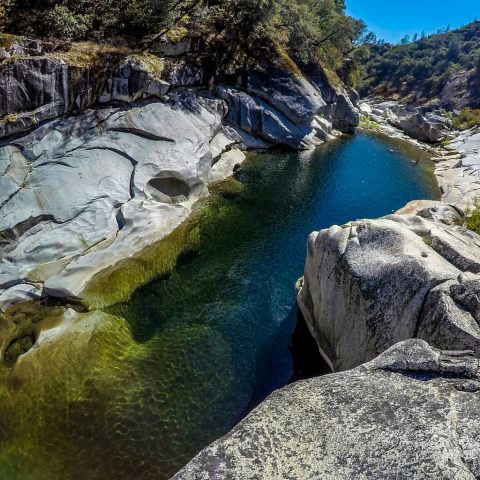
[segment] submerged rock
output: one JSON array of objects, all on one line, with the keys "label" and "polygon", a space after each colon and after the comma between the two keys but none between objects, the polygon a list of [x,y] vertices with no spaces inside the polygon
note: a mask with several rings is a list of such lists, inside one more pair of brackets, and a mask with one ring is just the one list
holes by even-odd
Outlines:
[{"label": "submerged rock", "polygon": [[234,480],[287,479],[328,479],[349,480],[355,478],[381,479],[390,478],[472,479],[480,477],[480,424],[477,417],[480,404],[480,375],[478,358],[469,352],[435,350],[422,340],[408,340],[393,347],[371,362],[350,371],[326,376],[293,384],[273,394],[227,435],[206,448],[172,479],[177,480],[229,479]]},{"label": "submerged rock", "polygon": [[376,220],[362,220],[316,232],[310,236],[304,277],[298,299],[299,306],[326,360],[334,371],[349,369],[370,360],[396,343],[411,338],[422,338],[434,346],[445,349],[471,349],[480,355],[480,311],[475,304],[475,296],[480,294],[480,236],[452,223],[459,214],[454,208],[436,203],[428,208],[421,207],[417,214],[392,215]]}]

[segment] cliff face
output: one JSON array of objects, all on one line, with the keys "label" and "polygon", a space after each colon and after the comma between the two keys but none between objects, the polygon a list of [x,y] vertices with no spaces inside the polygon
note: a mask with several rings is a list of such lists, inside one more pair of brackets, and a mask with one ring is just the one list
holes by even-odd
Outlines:
[{"label": "cliff face", "polygon": [[214,78],[207,78],[202,62],[194,61],[195,42],[171,46],[155,44],[151,49],[168,53],[162,58],[149,53],[137,53],[117,48],[78,43],[65,52],[46,52],[42,43],[13,37],[0,65],[0,170],[0,308],[6,309],[15,302],[49,295],[63,297],[80,296],[85,285],[96,273],[137,252],[168,234],[188,216],[195,201],[208,193],[208,183],[225,178],[245,157],[241,150],[279,146],[297,149],[311,148],[330,138],[335,128],[351,132],[358,123],[358,114],[343,86],[310,82],[298,71],[289,71],[270,64],[249,67],[234,84],[216,83]]}]

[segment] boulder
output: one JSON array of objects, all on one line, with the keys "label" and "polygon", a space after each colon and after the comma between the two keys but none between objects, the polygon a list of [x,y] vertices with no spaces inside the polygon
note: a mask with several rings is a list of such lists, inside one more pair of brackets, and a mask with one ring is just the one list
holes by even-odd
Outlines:
[{"label": "boulder", "polygon": [[304,149],[311,148],[314,144],[313,138],[315,134],[310,123],[306,123],[298,124],[289,119],[285,114],[278,110],[269,103],[257,97],[252,96],[245,92],[226,86],[218,86],[217,91],[218,96],[227,102],[228,108],[228,113],[226,120],[232,125],[274,144],[287,146],[296,149]]},{"label": "boulder", "polygon": [[86,282],[98,272],[139,251],[168,234],[188,216],[195,201],[207,193],[208,177],[212,162],[210,142],[220,129],[224,107],[221,101],[201,98],[190,92],[179,92],[167,102],[147,102],[127,108],[110,108],[87,112],[49,122],[0,149],[0,165],[2,188],[0,195],[0,286],[3,305],[7,305],[11,296],[18,297],[18,290],[9,289],[14,284],[28,290],[32,284],[43,286],[43,294],[65,297],[78,296]]},{"label": "boulder", "polygon": [[393,347],[369,363],[352,370],[299,382],[274,393],[228,434],[199,453],[173,480],[215,480],[319,479],[340,480],[361,479],[377,480],[401,478],[418,479],[474,479],[480,477],[480,425],[478,421],[480,382],[479,359],[470,352],[436,350],[421,340],[408,340]]},{"label": "boulder", "polygon": [[387,123],[399,129],[412,138],[429,143],[436,143],[445,138],[448,133],[448,128],[447,121],[438,111],[434,111],[419,107],[411,106],[405,106],[393,101],[384,101],[378,103],[368,104],[364,103],[362,108],[364,113],[380,123]]},{"label": "boulder", "polygon": [[[310,64],[302,67],[314,88],[318,90],[326,104],[318,110],[318,114],[331,122],[334,129],[347,133],[354,132],[356,127],[358,127],[360,119],[359,113],[342,82],[335,73],[329,72],[324,68],[317,65]],[[356,100],[357,96],[356,92],[352,92]]]},{"label": "boulder", "polygon": [[439,122],[435,119],[428,119],[420,113],[414,113],[390,119],[390,123],[400,129],[408,135],[419,140],[434,143],[439,141],[444,138],[446,133],[444,124]]},{"label": "boulder", "polygon": [[471,349],[480,354],[480,317],[472,298],[480,292],[480,236],[450,222],[455,221],[455,208],[435,205],[421,210],[416,214],[392,215],[376,220],[361,220],[313,233],[309,239],[304,277],[298,297],[299,306],[324,358],[334,371],[346,370],[370,360],[396,343],[411,338],[421,338],[440,348],[453,349]]},{"label": "boulder", "polygon": [[208,181],[211,183],[213,183],[221,181],[232,175],[236,168],[242,164],[245,160],[246,156],[243,152],[235,148],[234,148],[224,153],[223,153],[212,167],[209,174]]},{"label": "boulder", "polygon": [[256,71],[248,74],[246,86],[246,91],[252,95],[256,96],[267,102],[286,116],[291,121],[298,124],[310,124],[321,108],[325,106],[326,104],[321,95],[303,76],[279,69],[269,69],[265,71]]}]

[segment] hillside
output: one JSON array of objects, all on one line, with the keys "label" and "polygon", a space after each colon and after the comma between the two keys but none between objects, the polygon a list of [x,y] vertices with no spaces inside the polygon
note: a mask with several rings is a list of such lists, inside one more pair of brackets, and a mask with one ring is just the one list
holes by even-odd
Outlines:
[{"label": "hillside", "polygon": [[345,2],[341,0],[265,0],[260,2],[252,0],[120,0],[116,2],[109,0],[59,0],[7,0],[0,3],[0,32],[57,42],[56,48],[62,48],[67,42],[85,40],[104,43],[125,44],[147,48],[157,39],[166,36],[169,41],[177,41],[188,35],[194,35],[204,47],[203,51],[223,70],[229,70],[257,59],[269,59],[287,55],[298,64],[321,63],[338,72],[357,38],[365,28],[364,22],[345,15]]},{"label": "hillside", "polygon": [[440,107],[448,109],[461,109],[467,107],[475,108],[480,106],[480,22],[476,21],[459,29],[447,33],[432,35],[405,45],[375,44],[369,46],[369,52],[363,67],[363,77],[360,87],[360,92],[363,96],[372,95],[379,98],[404,101],[405,103]]}]

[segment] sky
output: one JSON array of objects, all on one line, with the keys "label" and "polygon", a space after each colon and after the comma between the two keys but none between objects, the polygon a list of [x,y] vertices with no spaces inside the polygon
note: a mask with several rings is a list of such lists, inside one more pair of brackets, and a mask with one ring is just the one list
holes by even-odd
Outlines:
[{"label": "sky", "polygon": [[476,18],[480,19],[480,0],[346,0],[348,14],[354,17],[363,19],[367,24],[368,28],[374,32],[377,36],[395,44],[406,34],[413,35],[424,31],[428,34],[436,32],[439,28],[443,28],[450,24],[452,29],[470,22]]}]

